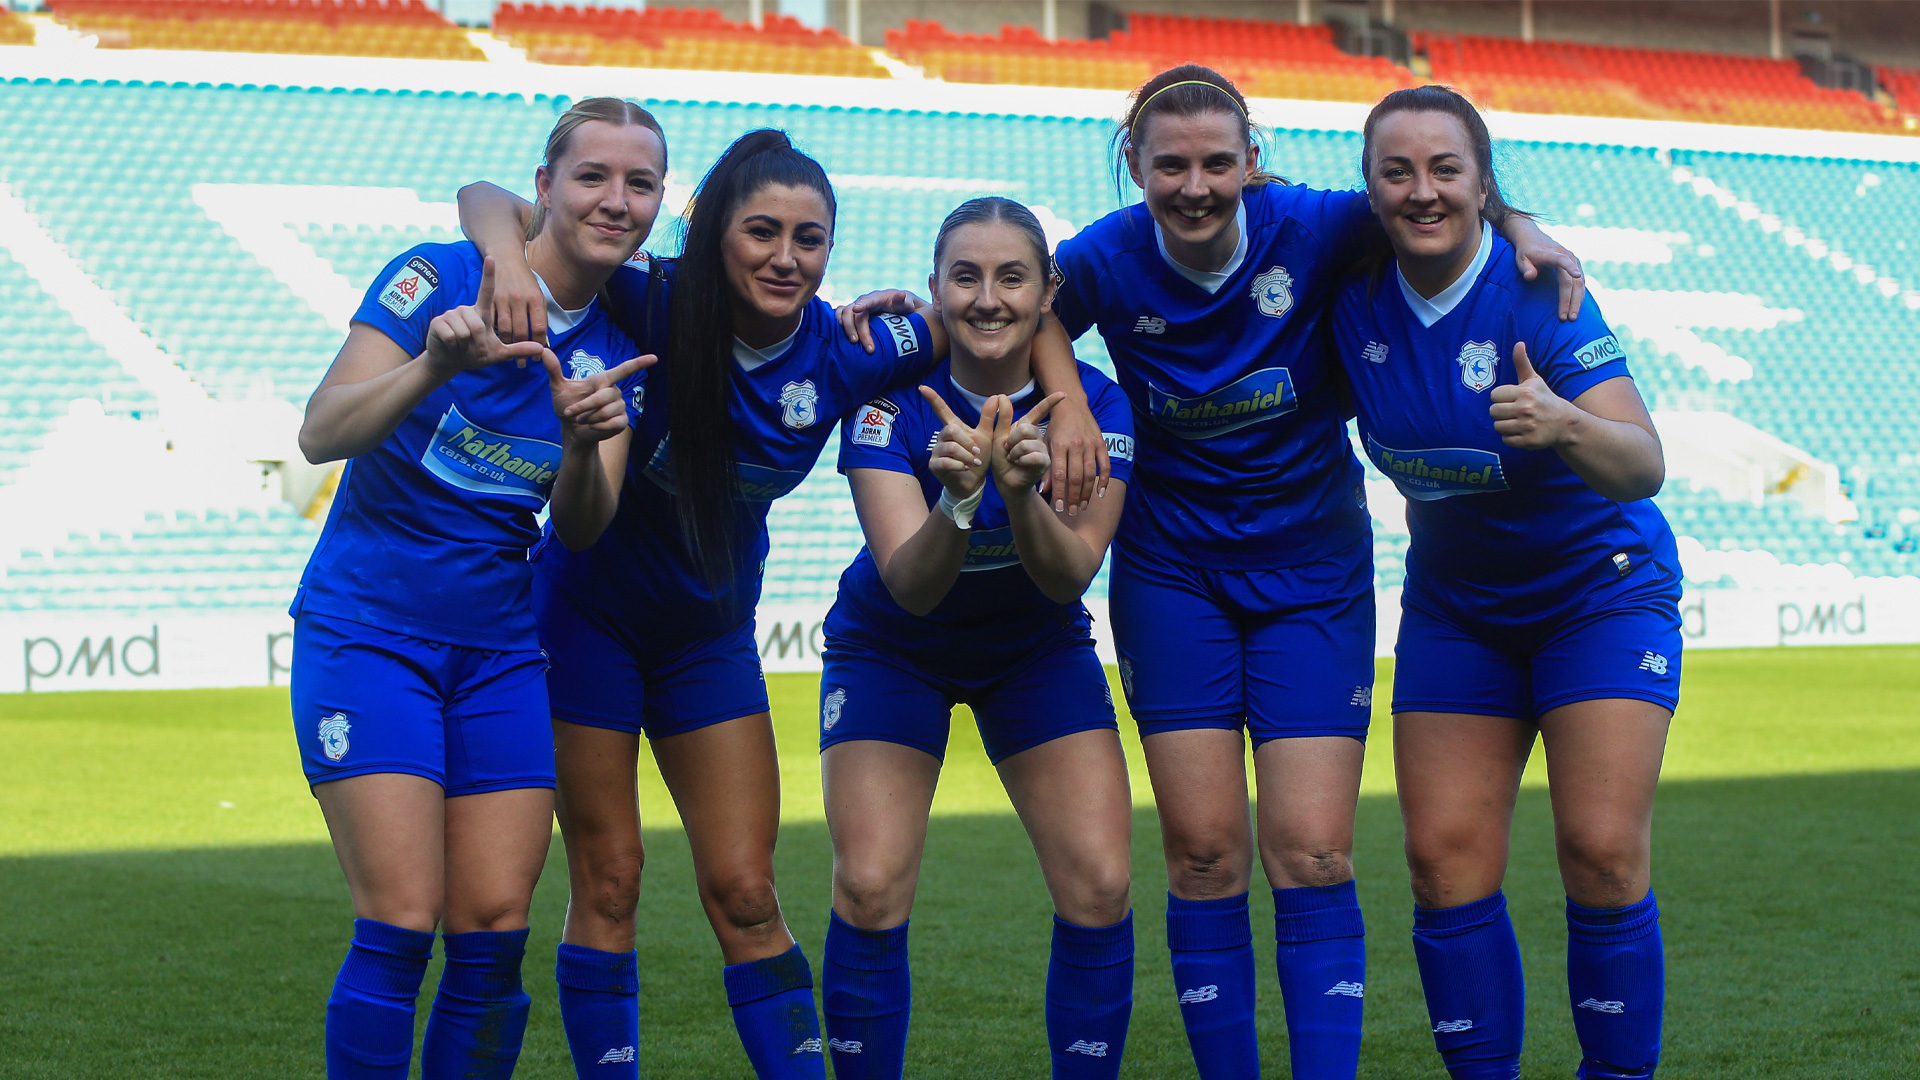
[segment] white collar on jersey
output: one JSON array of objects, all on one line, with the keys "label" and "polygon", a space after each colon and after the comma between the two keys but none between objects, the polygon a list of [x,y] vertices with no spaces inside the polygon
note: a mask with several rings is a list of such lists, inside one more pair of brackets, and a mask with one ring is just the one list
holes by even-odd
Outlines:
[{"label": "white collar on jersey", "polygon": [[538,273],[533,273],[545,299],[549,337],[567,332],[580,323],[593,304],[592,300],[586,305],[578,309],[565,309],[559,306],[548,286]]},{"label": "white collar on jersey", "polygon": [[733,341],[732,350],[733,356],[742,371],[751,372],[779,358],[787,352],[793,343],[799,331],[797,326],[795,332],[783,339],[763,349],[757,349],[748,345],[736,337]]},{"label": "white collar on jersey", "polygon": [[1492,245],[1492,228],[1484,219],[1477,254],[1469,267],[1449,285],[1430,299],[1420,296],[1408,283],[1396,263],[1396,277],[1402,294],[1413,313],[1423,326],[1430,327],[1448,314],[1465,298],[1487,263]]},{"label": "white collar on jersey", "polygon": [[1241,267],[1247,256],[1249,246],[1245,200],[1244,196],[1235,214],[1239,237],[1235,252],[1222,269],[1216,273],[1197,270],[1180,263],[1170,255],[1165,243],[1163,230],[1156,219],[1154,223],[1154,232],[1160,255],[1169,267],[1181,276],[1192,282],[1211,294],[1217,293],[1229,277]]},{"label": "white collar on jersey", "polygon": [[[974,412],[972,418],[976,423],[987,400],[987,396],[976,394],[960,385],[950,374],[949,380],[956,392],[972,405]],[[1013,401],[1019,401],[1035,392],[1037,388],[1037,381],[1030,377],[1027,383],[1019,390],[1008,396]]]}]

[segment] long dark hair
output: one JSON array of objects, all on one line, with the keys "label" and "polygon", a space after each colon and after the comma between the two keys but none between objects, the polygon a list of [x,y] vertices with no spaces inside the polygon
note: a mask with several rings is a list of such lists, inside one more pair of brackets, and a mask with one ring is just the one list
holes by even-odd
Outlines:
[{"label": "long dark hair", "polygon": [[838,206],[828,177],[817,161],[794,148],[786,132],[762,128],[743,135],[728,147],[702,180],[686,212],[684,244],[674,272],[668,340],[670,469],[681,531],[710,586],[718,587],[736,572],[739,555],[734,542],[735,490],[734,425],[730,410],[734,336],[733,293],[727,281],[721,244],[734,214],[747,198],[770,184],[813,189],[827,202],[830,226]]},{"label": "long dark hair", "polygon": [[[1130,178],[1125,157],[1126,149],[1138,146],[1147,121],[1155,116],[1194,117],[1213,114],[1229,115],[1238,120],[1244,144],[1252,145],[1261,130],[1250,120],[1246,99],[1227,77],[1204,65],[1188,63],[1172,67],[1154,76],[1130,94],[1127,109],[1113,140],[1116,188],[1123,204],[1130,201],[1126,187]],[[1284,177],[1258,168],[1248,176],[1247,186],[1258,186],[1269,183],[1287,183]]]}]

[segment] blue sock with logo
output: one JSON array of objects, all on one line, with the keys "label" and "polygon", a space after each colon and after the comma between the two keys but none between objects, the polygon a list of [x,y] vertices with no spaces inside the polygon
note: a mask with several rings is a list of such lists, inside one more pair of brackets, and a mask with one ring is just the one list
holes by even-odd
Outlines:
[{"label": "blue sock with logo", "polygon": [[1134,967],[1133,921],[1131,912],[1119,923],[1105,927],[1084,927],[1055,916],[1045,995],[1045,1022],[1051,1048],[1052,1076],[1057,1080],[1109,1080],[1118,1076],[1131,1014]]},{"label": "blue sock with logo", "polygon": [[561,1019],[577,1077],[581,1080],[637,1080],[638,1005],[637,952],[614,953],[563,943],[558,946],[555,972]]},{"label": "blue sock with logo", "polygon": [[330,1080],[406,1080],[413,1049],[415,1003],[430,958],[434,934],[426,931],[416,931],[369,919],[355,919],[353,938],[327,1004],[325,1031],[326,1072]]},{"label": "blue sock with logo", "polygon": [[1576,1075],[1584,1080],[1647,1080],[1654,1075],[1660,1048],[1664,994],[1664,962],[1658,908],[1651,891],[1639,903],[1616,909],[1588,908],[1568,900],[1568,981],[1574,1024],[1584,1057]]},{"label": "blue sock with logo", "polygon": [[1413,943],[1437,1048],[1452,1080],[1514,1080],[1518,1075],[1524,1032],[1524,982],[1519,951],[1503,892],[1497,891],[1486,898],[1453,908],[1414,910]]},{"label": "blue sock with logo", "polygon": [[424,1037],[421,1056],[421,1080],[504,1080],[512,1075],[519,1056],[530,1009],[530,998],[522,987],[521,966],[529,930],[481,931],[443,935],[445,964]]},{"label": "blue sock with logo", "polygon": [[885,930],[858,929],[831,912],[823,960],[822,989],[828,1048],[837,1080],[897,1080],[902,1076],[912,1002],[908,945],[909,923]]},{"label": "blue sock with logo", "polygon": [[813,995],[811,969],[798,943],[780,956],[723,967],[723,978],[736,1029],[756,1076],[763,1080],[825,1080],[825,1060]]},{"label": "blue sock with logo", "polygon": [[1352,1080],[1358,1069],[1366,972],[1364,925],[1353,881],[1331,886],[1274,889],[1277,967],[1289,1035],[1292,1080]]},{"label": "blue sock with logo", "polygon": [[1210,900],[1186,900],[1168,893],[1167,930],[1174,979],[1184,1025],[1200,1080],[1258,1080],[1259,1053],[1254,1024],[1254,966],[1247,893]]}]

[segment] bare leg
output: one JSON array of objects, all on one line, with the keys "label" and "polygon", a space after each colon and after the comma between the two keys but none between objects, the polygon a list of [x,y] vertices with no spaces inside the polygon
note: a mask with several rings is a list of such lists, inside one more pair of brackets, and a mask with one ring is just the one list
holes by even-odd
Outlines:
[{"label": "bare leg", "polygon": [[1580,905],[1613,909],[1637,903],[1649,890],[1652,811],[1671,713],[1659,705],[1635,699],[1606,699],[1572,703],[1543,715],[1540,726],[1548,761],[1558,856],[1566,894]]},{"label": "bare leg", "polygon": [[1500,888],[1507,862],[1512,816],[1520,780],[1534,737],[1533,725],[1511,718],[1407,711],[1394,717],[1396,780],[1406,833],[1406,851],[1416,905],[1431,909],[1455,907],[1487,897]]},{"label": "bare leg", "polygon": [[635,945],[635,916],[644,857],[637,798],[638,734],[553,720],[559,786],[555,804],[567,856],[571,892],[562,940],[570,944],[612,953],[630,952]]},{"label": "bare leg", "polygon": [[1199,728],[1152,733],[1142,741],[1161,826],[1170,892],[1185,900],[1211,900],[1245,893],[1250,881],[1253,845],[1246,786],[1244,738],[1238,730]]},{"label": "bare leg", "polygon": [[531,895],[541,873],[550,846],[553,817],[553,789],[527,788],[482,793],[445,800],[445,862],[446,896],[444,919],[446,933],[517,930],[526,927]]},{"label": "bare leg", "polygon": [[1336,736],[1268,740],[1254,754],[1258,794],[1259,846],[1262,865],[1271,886],[1278,888],[1337,885],[1353,878],[1351,857],[1356,807],[1365,747],[1358,739]]},{"label": "bare leg", "polygon": [[931,805],[942,764],[939,758],[905,745],[877,740],[858,740],[831,745],[822,754],[823,794],[834,853],[833,908],[843,921],[860,929],[879,930],[898,926],[909,917],[915,895]]},{"label": "bare leg", "polygon": [[1123,920],[1130,909],[1131,795],[1124,758],[1116,731],[1102,729],[1079,732],[1039,745],[1001,761],[998,771],[1034,846],[1056,910],[1063,919],[1082,926],[1110,926]]},{"label": "bare leg", "polygon": [[438,927],[444,904],[445,799],[441,785],[418,775],[399,773],[362,774],[314,786],[313,792],[322,809],[351,894],[356,917],[429,933]]}]

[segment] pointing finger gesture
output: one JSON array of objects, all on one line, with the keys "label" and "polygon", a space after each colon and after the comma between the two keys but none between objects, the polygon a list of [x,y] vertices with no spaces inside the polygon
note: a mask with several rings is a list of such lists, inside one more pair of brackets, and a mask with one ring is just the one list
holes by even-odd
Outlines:
[{"label": "pointing finger gesture", "polygon": [[567,378],[557,357],[549,350],[543,350],[540,358],[547,371],[555,412],[562,422],[563,437],[576,442],[597,442],[611,437],[628,428],[628,420],[622,383],[634,374],[655,362],[656,357],[649,355],[632,358],[612,369],[593,373],[581,379]]},{"label": "pointing finger gesture", "polygon": [[508,359],[523,367],[528,360],[540,357],[546,346],[534,341],[503,343],[490,321],[495,289],[496,272],[494,260],[490,257],[484,261],[476,302],[448,310],[435,317],[429,324],[425,354],[428,363],[446,379],[460,372],[480,369]]},{"label": "pointing finger gesture", "polygon": [[994,431],[992,464],[995,480],[1003,494],[1010,495],[1024,489],[1032,489],[1045,477],[1052,463],[1043,428],[1049,414],[1067,396],[1063,393],[1055,393],[1048,396],[1015,422],[1011,400],[1002,398],[1005,404],[999,415]]},{"label": "pointing finger gesture", "polygon": [[1575,408],[1556,394],[1531,366],[1525,343],[1515,344],[1513,355],[1516,383],[1497,386],[1491,391],[1489,413],[1494,422],[1494,429],[1506,445],[1520,449],[1543,450],[1558,445],[1565,437],[1575,417]]},{"label": "pointing finger gesture", "polygon": [[937,392],[924,385],[918,388],[943,425],[936,437],[929,464],[930,469],[954,499],[961,500],[973,495],[983,485],[991,451],[993,431],[1000,400],[997,396],[988,399],[983,407],[979,423],[971,426],[960,419]]}]

